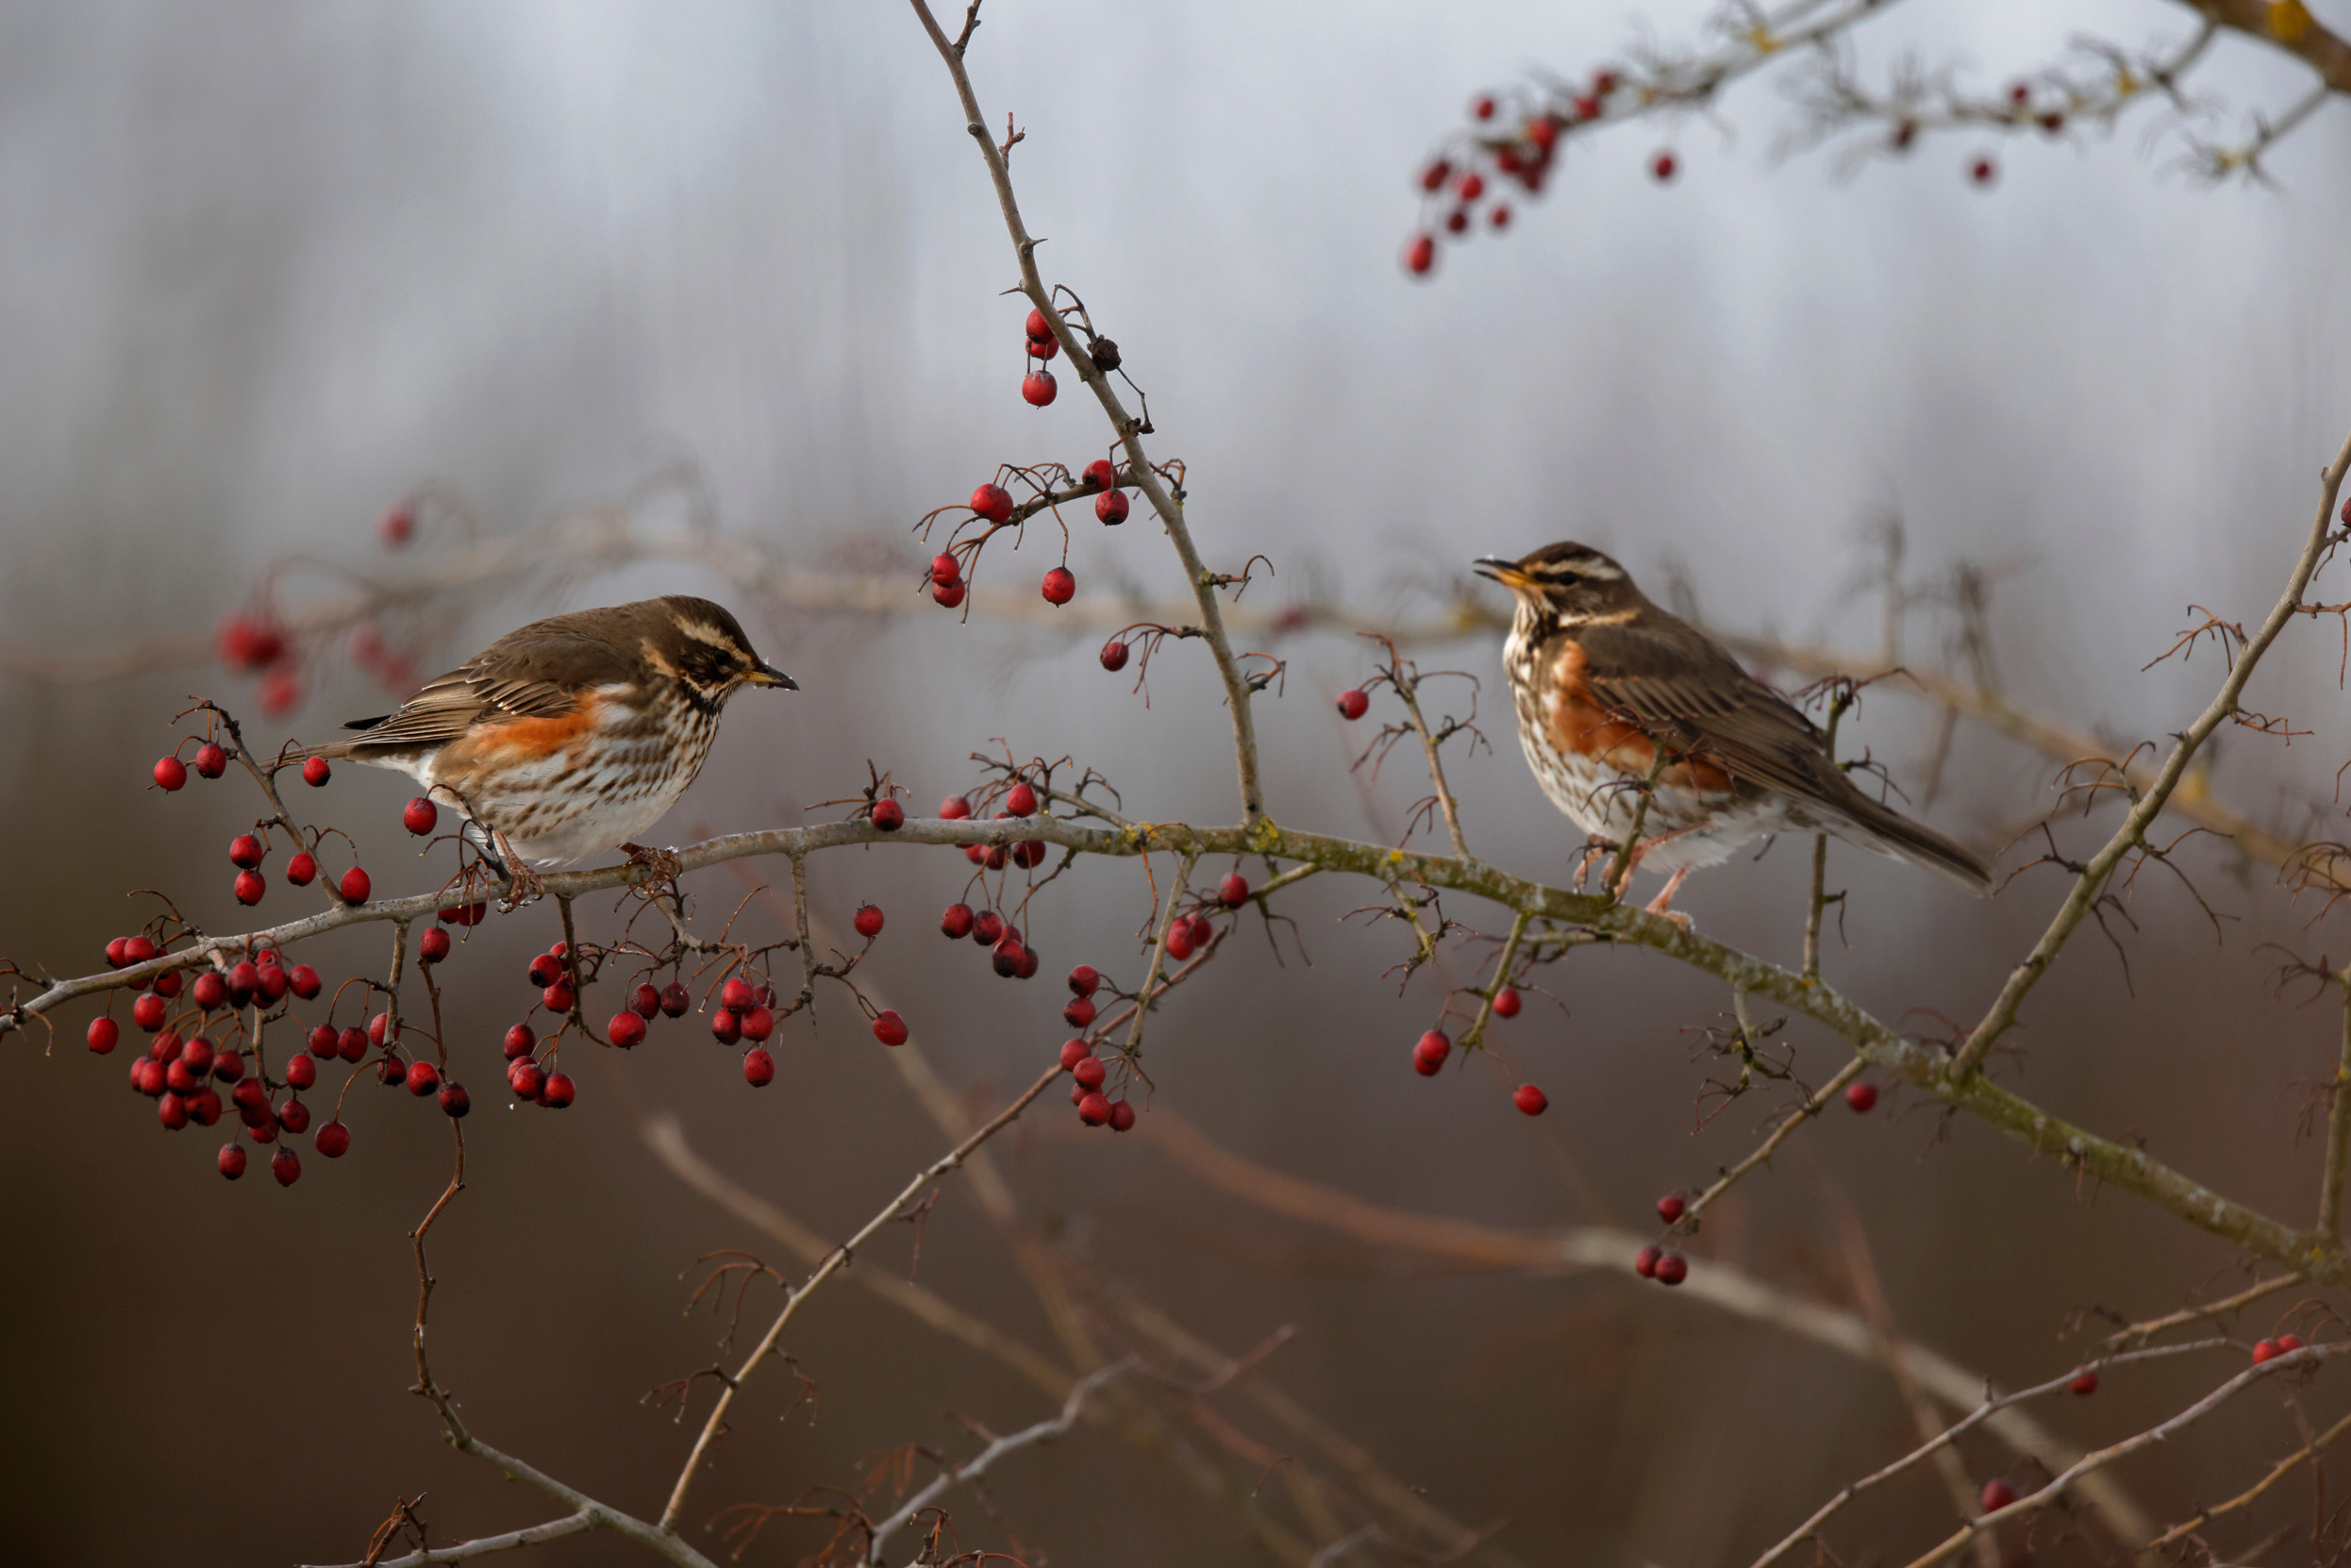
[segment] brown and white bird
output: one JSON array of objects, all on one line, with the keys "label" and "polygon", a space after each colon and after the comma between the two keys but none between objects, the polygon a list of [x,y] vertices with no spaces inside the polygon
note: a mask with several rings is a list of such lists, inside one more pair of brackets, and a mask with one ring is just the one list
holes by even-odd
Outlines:
[{"label": "brown and white bird", "polygon": [[708,758],[725,701],[745,685],[798,690],[793,679],[761,659],[730,612],[705,598],[673,595],[547,618],[519,628],[425,687],[392,714],[351,722],[356,738],[289,755],[289,761],[314,756],[389,767],[413,776],[433,801],[459,811],[525,885],[529,867],[564,864],[616,848],[627,848],[677,801]]},{"label": "brown and white bird", "polygon": [[1924,867],[1978,896],[1991,891],[1992,872],[1979,856],[1869,798],[1836,765],[1817,726],[1701,631],[1648,600],[1615,561],[1586,545],[1560,542],[1514,560],[1482,557],[1476,569],[1511,591],[1517,605],[1504,657],[1522,743],[1538,781],[1555,806],[1590,835],[1621,843],[1633,830],[1644,783],[1664,754],[1633,861],[1671,873],[1651,910],[1663,912],[1690,870],[1722,861],[1746,842],[1783,831],[1826,832],[1845,842]]}]

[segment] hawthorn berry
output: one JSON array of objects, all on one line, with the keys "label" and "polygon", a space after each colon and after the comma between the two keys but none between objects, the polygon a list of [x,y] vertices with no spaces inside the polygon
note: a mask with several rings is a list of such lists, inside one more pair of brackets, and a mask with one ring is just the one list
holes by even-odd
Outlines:
[{"label": "hawthorn berry", "polygon": [[216,1157],[216,1167],[222,1176],[231,1181],[237,1180],[243,1175],[247,1165],[247,1157],[243,1148],[233,1142],[223,1146]]},{"label": "hawthorn berry", "polygon": [[191,1120],[197,1126],[209,1126],[218,1122],[222,1109],[222,1102],[218,1093],[206,1087],[187,1098]]},{"label": "hawthorn berry", "polygon": [[775,1026],[774,1014],[768,1007],[759,1004],[738,1017],[742,1038],[758,1043],[765,1041],[773,1032]]},{"label": "hawthorn berry", "polygon": [[1530,1083],[1520,1086],[1513,1093],[1513,1102],[1517,1109],[1528,1116],[1542,1115],[1548,1108],[1548,1097],[1541,1088]]},{"label": "hawthorn berry", "polygon": [[1075,576],[1064,566],[1058,566],[1044,575],[1041,590],[1042,597],[1049,603],[1058,606],[1069,603],[1074,596],[1076,589]]},{"label": "hawthorn berry", "polygon": [[1655,154],[1651,161],[1651,172],[1655,179],[1660,184],[1672,182],[1677,169],[1677,161],[1675,154],[1669,150],[1661,150]]},{"label": "hawthorn berry", "polygon": [[226,1002],[226,986],[219,972],[208,970],[197,976],[191,989],[191,999],[195,1006],[207,1012],[217,1010]]},{"label": "hawthorn berry", "polygon": [[1077,1110],[1081,1121],[1088,1126],[1098,1126],[1108,1124],[1111,1115],[1111,1107],[1106,1096],[1094,1092],[1088,1092],[1083,1094],[1077,1103]]},{"label": "hawthorn berry", "polygon": [[1123,492],[1112,490],[1097,497],[1094,509],[1098,519],[1103,525],[1112,526],[1123,525],[1130,512],[1130,503]]},{"label": "hawthorn berry", "polygon": [[1476,202],[1484,192],[1485,186],[1482,175],[1474,171],[1465,175],[1459,182],[1457,192],[1459,200],[1464,204]]},{"label": "hawthorn berry", "polygon": [[[970,509],[990,523],[1001,525],[1008,522],[1015,506],[1009,491],[992,481],[981,485],[973,492],[968,505]],[[942,587],[957,579],[951,578],[942,582],[934,576],[934,581]]]},{"label": "hawthorn berry", "polygon": [[168,1090],[184,1096],[194,1094],[200,1080],[190,1070],[184,1061],[175,1059],[165,1064],[165,1083]]},{"label": "hawthorn berry", "polygon": [[878,936],[884,926],[884,912],[875,906],[865,904],[858,909],[853,918],[853,926],[859,936],[870,941]]},{"label": "hawthorn berry", "polygon": [[872,1026],[875,1037],[884,1045],[893,1047],[905,1043],[909,1037],[909,1029],[902,1018],[894,1010],[885,1009],[874,1018]]},{"label": "hawthorn berry", "polygon": [[1997,169],[1993,159],[1987,156],[1977,156],[1969,166],[1969,176],[1974,183],[1980,187],[1989,187],[1996,179]]},{"label": "hawthorn berry", "polygon": [[1041,368],[1027,375],[1022,382],[1021,391],[1024,399],[1032,406],[1042,408],[1051,405],[1058,394],[1058,383],[1050,371]]},{"label": "hawthorn berry", "polygon": [[453,1119],[463,1119],[471,1110],[470,1095],[463,1086],[452,1080],[442,1086],[439,1093],[438,1102],[443,1113]]},{"label": "hawthorn berry", "polygon": [[1110,1106],[1109,1124],[1113,1131],[1120,1132],[1130,1130],[1135,1124],[1137,1115],[1131,1104],[1124,1099]]},{"label": "hawthorn berry", "polygon": [[559,980],[542,992],[542,1003],[549,1011],[559,1014],[570,1012],[576,1000],[576,993],[569,980]]},{"label": "hawthorn berry", "polygon": [[1059,342],[1049,335],[1041,337],[1033,335],[1026,340],[1026,352],[1032,358],[1042,360],[1052,359],[1059,351]]},{"label": "hawthorn berry", "polygon": [[1107,1079],[1107,1066],[1097,1058],[1088,1055],[1070,1067],[1074,1080],[1080,1086],[1089,1091],[1099,1090]]},{"label": "hawthorn berry", "polygon": [[1506,204],[1497,204],[1491,212],[1489,221],[1493,228],[1497,230],[1507,229],[1511,220],[1512,214],[1510,208]]},{"label": "hawthorn berry", "polygon": [[1038,806],[1037,796],[1033,788],[1024,780],[1015,783],[1005,796],[1005,809],[1011,816],[1025,818],[1034,814]]},{"label": "hawthorn berry", "polygon": [[1426,166],[1419,179],[1420,187],[1426,192],[1432,193],[1443,188],[1453,172],[1449,161],[1440,158]]},{"label": "hawthorn berry", "polygon": [[118,968],[125,967],[130,961],[126,956],[127,938],[116,937],[108,942],[104,952],[109,967]]},{"label": "hawthorn berry", "polygon": [[241,959],[227,971],[225,977],[226,987],[232,1002],[241,1007],[246,1005],[261,988],[260,969],[252,959]]},{"label": "hawthorn berry", "polygon": [[289,976],[289,987],[297,997],[307,1000],[314,998],[319,994],[323,987],[320,977],[311,966],[305,964],[295,967]]},{"label": "hawthorn berry", "polygon": [[1008,928],[1003,938],[992,947],[992,965],[998,976],[1009,978],[1017,976],[1025,952],[1018,932]]},{"label": "hawthorn berry", "polygon": [[273,1155],[271,1162],[272,1174],[282,1187],[291,1187],[301,1176],[301,1166],[299,1159],[290,1147],[281,1144]]},{"label": "hawthorn berry", "polygon": [[1473,102],[1471,112],[1475,118],[1481,121],[1490,120],[1496,110],[1496,101],[1490,95],[1481,95]]},{"label": "hawthorn berry", "polygon": [[1403,258],[1405,268],[1414,275],[1426,275],[1432,271],[1436,259],[1436,245],[1434,237],[1425,232],[1416,235],[1408,242]]},{"label": "hawthorn berry", "polygon": [[904,808],[896,800],[885,798],[875,802],[871,808],[869,815],[873,826],[878,830],[886,832],[895,831],[905,821]]},{"label": "hawthorn berry", "polygon": [[[298,1136],[309,1126],[311,1113],[308,1106],[298,1099],[291,1099],[278,1112],[279,1123],[287,1133]],[[299,1058],[298,1060],[308,1061],[308,1058]]]},{"label": "hawthorn berry", "polygon": [[1686,1202],[1680,1195],[1670,1193],[1658,1200],[1656,1209],[1661,1222],[1669,1226],[1677,1223],[1686,1210]]},{"label": "hawthorn berry", "polygon": [[972,816],[972,809],[967,798],[959,794],[953,794],[944,798],[939,809],[939,816],[943,820],[963,820]]},{"label": "hawthorn berry", "polygon": [[1075,997],[1064,1006],[1063,1014],[1064,1020],[1071,1027],[1082,1029],[1091,1026],[1095,1019],[1097,1010],[1094,1003],[1087,997]]},{"label": "hawthorn berry", "polygon": [[643,1043],[646,1037],[645,1020],[634,1010],[625,1010],[612,1016],[608,1025],[608,1036],[614,1046],[628,1050]]},{"label": "hawthorn berry", "polygon": [[1654,1278],[1658,1263],[1663,1256],[1662,1249],[1653,1244],[1642,1248],[1637,1256],[1633,1266],[1636,1274],[1644,1278]]},{"label": "hawthorn berry", "polygon": [[536,1034],[529,1025],[518,1022],[507,1031],[502,1042],[503,1054],[509,1060],[521,1059],[530,1054],[536,1043]]},{"label": "hawthorn berry", "polygon": [[773,1081],[775,1074],[775,1062],[771,1054],[763,1048],[755,1048],[745,1054],[742,1059],[742,1072],[746,1082],[753,1087],[762,1087]]},{"label": "hawthorn berry", "polygon": [[1341,694],[1337,701],[1337,709],[1342,718],[1351,722],[1361,718],[1368,709],[1369,698],[1361,690],[1350,690]]},{"label": "hawthorn berry", "polygon": [[720,997],[722,1007],[740,1012],[756,1004],[758,994],[748,981],[741,976],[728,977],[721,989]]},{"label": "hawthorn berry", "polygon": [[242,1080],[244,1070],[242,1059],[240,1053],[233,1051],[222,1051],[215,1058],[212,1070],[214,1077],[220,1081],[234,1085]]},{"label": "hawthorn berry", "polygon": [[942,916],[941,926],[942,934],[952,940],[958,940],[970,935],[974,925],[974,914],[968,905],[958,903],[948,907]]},{"label": "hawthorn berry", "polygon": [[722,1007],[711,1013],[709,1026],[714,1037],[721,1044],[730,1045],[739,1043],[742,1037],[741,1020],[732,1009]]},{"label": "hawthorn berry", "polygon": [[1505,1019],[1516,1017],[1523,1009],[1523,997],[1515,988],[1505,986],[1494,996],[1492,1009],[1494,1015]]},{"label": "hawthorn berry", "polygon": [[213,742],[208,742],[198,747],[193,764],[196,774],[207,778],[218,778],[225,773],[227,763],[227,755],[224,748]]},{"label": "hawthorn berry", "polygon": [[355,906],[367,904],[372,891],[372,884],[368,876],[361,868],[355,866],[347,871],[340,880],[338,891],[344,903]]},{"label": "hawthorn berry", "polygon": [[1669,1286],[1679,1285],[1688,1276],[1688,1265],[1683,1257],[1666,1252],[1657,1259],[1653,1276],[1659,1283]]},{"label": "hawthorn berry", "polygon": [[1192,945],[1195,949],[1204,949],[1209,945],[1214,936],[1214,928],[1205,913],[1196,913],[1192,917],[1190,933]]},{"label": "hawthorn berry", "polygon": [[103,1055],[110,1053],[120,1042],[120,1027],[110,1016],[92,1019],[86,1032],[87,1046],[92,1053]]},{"label": "hawthorn berry", "polygon": [[133,965],[145,962],[158,956],[158,949],[152,940],[142,935],[125,939],[123,952],[125,965]]},{"label": "hawthorn berry", "polygon": [[2087,1396],[2095,1393],[2099,1383],[2098,1375],[2093,1371],[2085,1370],[2076,1374],[2068,1383],[2069,1390],[2077,1396]]},{"label": "hawthorn berry", "polygon": [[1100,665],[1109,673],[1119,673],[1128,662],[1129,651],[1127,644],[1115,635],[1104,644],[1099,655]]},{"label": "hawthorn berry", "polygon": [[1178,918],[1170,925],[1164,940],[1164,949],[1167,958],[1180,963],[1191,957],[1193,949],[1191,925],[1186,919]]},{"label": "hawthorn berry", "polygon": [[331,778],[331,768],[326,759],[320,757],[311,757],[305,761],[301,770],[301,776],[308,786],[314,788],[324,787]]},{"label": "hawthorn berry", "polygon": [[959,562],[954,555],[943,552],[934,558],[930,565],[929,574],[933,585],[943,585],[958,582],[962,578]]},{"label": "hawthorn berry", "polygon": [[673,1018],[681,1016],[692,1009],[692,996],[681,984],[674,981],[660,992],[660,1009],[664,1015]]},{"label": "hawthorn berry", "polygon": [[418,953],[420,962],[430,964],[440,962],[448,957],[452,947],[451,940],[446,930],[437,926],[427,929],[419,939]]},{"label": "hawthorn berry", "polygon": [[1025,324],[1025,336],[1032,340],[1051,338],[1052,334],[1051,324],[1041,309],[1032,309]]},{"label": "hawthorn berry", "polygon": [[1416,1043],[1412,1054],[1413,1065],[1422,1076],[1434,1076],[1441,1069],[1450,1054],[1451,1041],[1442,1031],[1433,1029],[1425,1033]]},{"label": "hawthorn berry", "polygon": [[978,912],[974,918],[971,934],[976,943],[992,948],[1003,937],[1006,927],[1002,917],[991,909]]},{"label": "hawthorn berry", "polygon": [[183,980],[182,975],[175,970],[153,976],[150,983],[154,993],[168,999],[176,998],[182,990]]},{"label": "hawthorn berry", "polygon": [[1984,1513],[1991,1513],[2007,1507],[2017,1499],[2013,1490],[2005,1479],[1994,1477],[1984,1484],[1979,1496],[1980,1507]]},{"label": "hawthorn berry", "polygon": [[175,755],[162,758],[155,764],[152,775],[155,783],[167,792],[177,792],[187,783],[188,771],[186,766]]},{"label": "hawthorn berry", "polygon": [[562,960],[552,954],[542,953],[532,959],[527,969],[527,977],[534,987],[544,988],[554,984],[566,976]]},{"label": "hawthorn berry", "polygon": [[143,1031],[152,1034],[160,1029],[166,1017],[167,1006],[164,999],[151,994],[138,996],[131,1007],[133,1023]]},{"label": "hawthorn berry", "polygon": [[1878,1097],[1878,1093],[1875,1086],[1864,1081],[1858,1081],[1847,1086],[1844,1092],[1844,1098],[1850,1109],[1857,1113],[1865,1113],[1874,1109]]},{"label": "hawthorn berry", "polygon": [[531,1060],[515,1060],[509,1067],[508,1076],[510,1089],[519,1098],[538,1100],[544,1090],[544,1078],[540,1069]]},{"label": "hawthorn berry", "polygon": [[356,1064],[363,1059],[370,1047],[366,1030],[354,1026],[343,1028],[338,1037],[339,1054],[342,1060]]},{"label": "hawthorn berry", "polygon": [[323,1023],[309,1030],[306,1043],[308,1054],[322,1060],[331,1060],[337,1057],[339,1048],[339,1036],[335,1026],[328,1023]]},{"label": "hawthorn berry", "polygon": [[2276,1342],[2269,1339],[2264,1339],[2257,1343],[2251,1353],[2251,1360],[2255,1365],[2262,1364],[2283,1353]]},{"label": "hawthorn berry", "polygon": [[285,1082],[296,1090],[312,1088],[318,1077],[317,1059],[308,1054],[296,1054],[290,1058],[284,1068]]},{"label": "hawthorn berry", "polygon": [[1466,209],[1457,209],[1444,219],[1444,225],[1447,231],[1457,235],[1466,232],[1471,219]]},{"label": "hawthorn berry", "polygon": [[308,852],[298,852],[290,859],[284,870],[284,876],[289,883],[295,886],[308,886],[315,879],[318,870],[317,863],[313,856]]},{"label": "hawthorn berry", "polygon": [[1248,900],[1250,893],[1249,884],[1243,876],[1235,872],[1223,879],[1219,889],[1219,900],[1227,909],[1238,908]]},{"label": "hawthorn berry", "polygon": [[1081,997],[1091,997],[1101,984],[1101,975],[1090,965],[1081,964],[1073,969],[1068,976],[1067,984],[1075,995]]},{"label": "hawthorn berry", "polygon": [[1090,491],[1106,492],[1114,490],[1118,483],[1118,470],[1109,459],[1098,459],[1085,465],[1080,475],[1080,482]]},{"label": "hawthorn berry", "polygon": [[641,983],[630,993],[628,1007],[642,1019],[649,1021],[659,1013],[660,1005],[659,991],[650,984]]},{"label": "hawthorn berry", "polygon": [[441,1076],[433,1063],[420,1059],[411,1063],[407,1070],[406,1082],[409,1093],[418,1097],[423,1097],[435,1092],[439,1085]]},{"label": "hawthorn berry", "polygon": [[2280,1354],[2285,1354],[2302,1348],[2306,1342],[2298,1335],[2288,1333],[2277,1337],[2276,1343]]},{"label": "hawthorn berry", "polygon": [[428,797],[416,797],[408,802],[402,812],[402,824],[412,836],[426,836],[433,832],[438,821],[438,809]]},{"label": "hawthorn berry", "polygon": [[1059,1052],[1059,1061],[1063,1070],[1073,1070],[1082,1062],[1092,1059],[1092,1047],[1083,1039],[1072,1039],[1065,1042]]},{"label": "hawthorn berry", "polygon": [[137,1093],[152,1097],[161,1094],[165,1089],[165,1074],[161,1064],[149,1057],[142,1057],[133,1063],[130,1076],[131,1085]]},{"label": "hawthorn berry", "polygon": [[233,839],[228,853],[232,864],[242,869],[249,870],[257,868],[262,863],[265,853],[262,843],[257,836],[247,833]]}]

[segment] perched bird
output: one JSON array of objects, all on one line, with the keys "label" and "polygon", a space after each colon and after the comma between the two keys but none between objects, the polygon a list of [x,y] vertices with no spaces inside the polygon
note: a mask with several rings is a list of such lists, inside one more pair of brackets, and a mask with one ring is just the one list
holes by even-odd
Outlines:
[{"label": "perched bird", "polygon": [[1537,779],[1554,805],[1589,834],[1621,843],[1632,831],[1645,784],[1664,753],[1632,860],[1671,874],[1651,909],[1663,913],[1690,870],[1721,861],[1748,842],[1784,830],[1818,832],[1924,867],[1979,896],[1991,890],[1991,870],[1977,855],[1870,799],[1836,766],[1816,726],[1702,632],[1648,600],[1615,561],[1582,544],[1560,542],[1514,560],[1482,557],[1475,568],[1512,592],[1517,609],[1504,657],[1522,743]]},{"label": "perched bird", "polygon": [[744,685],[798,690],[792,679],[760,659],[729,611],[705,598],[673,595],[541,619],[503,637],[459,668],[431,681],[392,714],[349,723],[357,737],[289,755],[289,762],[313,756],[394,768],[415,777],[432,800],[457,810],[515,876],[518,892],[537,882],[529,868],[565,863],[632,843],[676,802],[707,759],[725,701]]}]

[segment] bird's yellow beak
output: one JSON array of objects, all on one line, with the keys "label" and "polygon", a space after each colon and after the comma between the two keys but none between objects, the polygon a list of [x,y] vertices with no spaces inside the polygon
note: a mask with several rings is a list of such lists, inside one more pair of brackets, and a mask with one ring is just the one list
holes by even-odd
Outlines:
[{"label": "bird's yellow beak", "polygon": [[1490,557],[1477,559],[1473,564],[1477,574],[1515,591],[1533,586],[1535,580],[1512,561],[1502,558]]},{"label": "bird's yellow beak", "polygon": [[757,687],[772,687],[793,691],[799,690],[798,684],[782,671],[771,665],[763,664],[744,677],[746,684]]}]

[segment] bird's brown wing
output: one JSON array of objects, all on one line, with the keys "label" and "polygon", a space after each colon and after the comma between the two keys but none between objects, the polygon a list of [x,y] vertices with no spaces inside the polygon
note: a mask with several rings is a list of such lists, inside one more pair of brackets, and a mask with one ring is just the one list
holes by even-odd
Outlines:
[{"label": "bird's brown wing", "polygon": [[1747,675],[1732,657],[1694,629],[1651,606],[1630,624],[1580,626],[1576,632],[1585,659],[1583,674],[1596,703],[1630,716],[1673,751],[1692,751],[1749,784],[1765,786],[1845,811],[1852,787],[1827,760],[1819,732],[1808,718],[1776,692]]},{"label": "bird's brown wing", "polygon": [[354,722],[362,734],[333,748],[318,748],[327,756],[431,749],[454,741],[477,725],[526,718],[561,716],[576,709],[582,692],[597,687],[634,680],[641,673],[638,655],[603,639],[567,634],[541,623],[510,634],[459,668],[433,679],[394,712],[380,719]]}]

